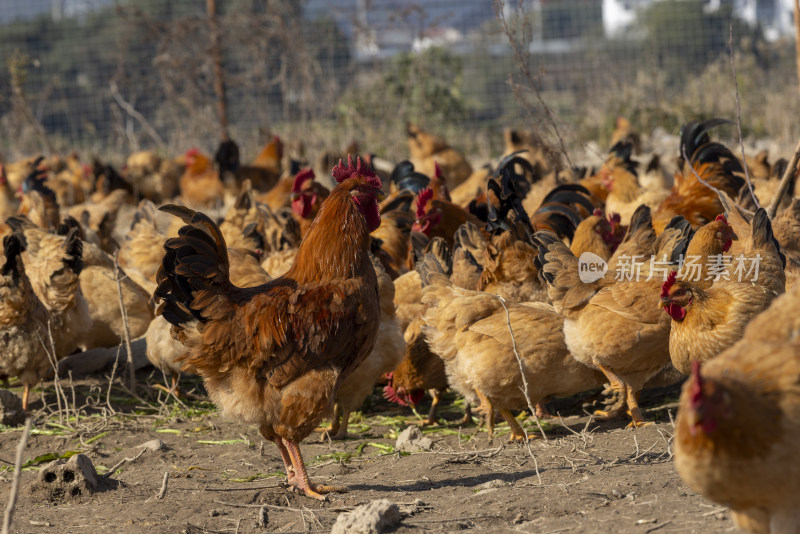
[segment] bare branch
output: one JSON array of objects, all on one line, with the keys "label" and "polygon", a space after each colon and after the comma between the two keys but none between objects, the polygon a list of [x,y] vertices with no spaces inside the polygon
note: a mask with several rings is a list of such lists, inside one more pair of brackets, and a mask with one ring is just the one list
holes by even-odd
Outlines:
[{"label": "bare branch", "polygon": [[[523,384],[522,390],[525,397],[528,408],[535,420],[538,428],[542,435],[545,441],[549,441],[542,426],[529,394],[529,388],[526,376],[524,363],[518,350],[515,337],[511,323],[509,310],[503,297],[496,295],[504,309],[506,314],[507,324],[511,337],[513,351],[518,363]],[[527,437],[527,433],[524,433],[526,442],[528,441]]]},{"label": "bare branch", "polygon": [[736,119],[737,128],[741,153],[742,163],[744,168],[745,178],[750,194],[757,209],[761,207],[757,198],[754,193],[746,159],[742,132],[741,125],[741,110],[736,72],[733,45],[732,22],[729,26],[729,43],[730,60],[732,73],[733,83],[735,91],[735,99],[737,112]]},{"label": "bare branch", "polygon": [[139,123],[143,129],[161,149],[165,149],[166,144],[156,131],[150,124],[148,120],[129,103],[124,99],[120,93],[116,81],[110,81],[110,91],[111,95],[119,106]]},{"label": "bare branch", "polygon": [[[555,115],[545,101],[530,70],[529,62],[528,41],[524,36],[521,42],[517,39],[507,21],[504,12],[505,2],[501,0],[493,0],[493,7],[498,21],[512,48],[517,66],[527,84],[527,88],[533,91],[540,106],[544,111],[558,141],[559,148],[571,168],[573,165],[557,123]],[[511,86],[517,99],[525,108],[531,119],[535,118],[521,94],[517,94],[518,88],[511,80]],[[521,17],[524,13],[521,2],[517,8],[517,15]]]},{"label": "bare branch", "polygon": [[795,149],[791,159],[787,166],[776,193],[772,201],[767,210],[768,215],[772,220],[775,217],[782,198],[786,193],[792,178],[796,175],[797,171],[798,160],[800,160],[800,140]]},{"label": "bare branch", "polygon": [[124,339],[126,347],[127,355],[128,383],[128,387],[131,391],[135,391],[135,368],[133,358],[133,353],[131,344],[129,322],[126,307],[124,301],[122,287],[122,277],[120,277],[120,272],[118,258],[119,251],[116,251],[113,258],[114,262],[114,276],[117,283],[118,297],[123,323]]},{"label": "bare branch", "polygon": [[21,474],[22,458],[31,430],[32,423],[32,419],[29,415],[26,420],[22,436],[16,450],[15,467],[9,499],[4,515],[2,534],[10,534],[13,514],[17,499],[19,488],[19,483]]}]

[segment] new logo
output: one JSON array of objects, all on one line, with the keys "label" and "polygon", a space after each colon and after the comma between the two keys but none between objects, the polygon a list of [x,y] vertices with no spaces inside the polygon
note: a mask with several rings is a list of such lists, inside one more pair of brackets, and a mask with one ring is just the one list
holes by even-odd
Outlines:
[{"label": "new logo", "polygon": [[583,252],[579,258],[579,277],[582,282],[588,284],[603,278],[608,270],[608,264],[604,259],[593,253],[589,252]]}]

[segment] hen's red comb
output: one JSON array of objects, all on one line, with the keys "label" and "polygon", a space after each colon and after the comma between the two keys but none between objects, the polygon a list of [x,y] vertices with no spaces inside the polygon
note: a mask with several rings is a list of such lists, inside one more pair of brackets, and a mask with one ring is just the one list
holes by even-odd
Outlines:
[{"label": "hen's red comb", "polygon": [[715,221],[721,221],[727,225],[729,225],[727,220],[724,214],[719,214],[715,219]]},{"label": "hen's red comb", "polygon": [[292,193],[297,193],[301,191],[302,186],[306,181],[315,179],[315,174],[312,168],[304,168],[298,172],[294,180],[292,188]]},{"label": "hen's red comb", "polygon": [[598,216],[603,217],[604,215],[604,213],[602,209],[600,208],[595,208],[593,212],[593,216]]},{"label": "hen's red comb", "polygon": [[433,191],[430,187],[426,187],[419,192],[415,203],[416,210],[416,214],[417,220],[425,215],[425,208],[430,201],[433,197]]},{"label": "hen's red comb", "polygon": [[662,285],[661,298],[665,298],[669,296],[669,291],[676,280],[677,275],[677,271],[671,271],[668,276],[666,281]]},{"label": "hen's red comb", "polygon": [[185,157],[193,157],[199,154],[199,150],[196,148],[192,148],[185,153]]},{"label": "hen's red comb", "polygon": [[609,216],[609,220],[610,222],[619,223],[621,222],[621,215],[618,213],[611,213]]},{"label": "hen's red comb", "polygon": [[345,180],[356,175],[359,175],[366,179],[370,184],[381,188],[381,183],[380,179],[372,170],[368,165],[362,163],[361,157],[357,157],[356,165],[354,167],[352,160],[352,156],[348,154],[348,162],[347,167],[344,166],[341,159],[338,164],[332,169],[331,173],[334,180],[340,184]]}]

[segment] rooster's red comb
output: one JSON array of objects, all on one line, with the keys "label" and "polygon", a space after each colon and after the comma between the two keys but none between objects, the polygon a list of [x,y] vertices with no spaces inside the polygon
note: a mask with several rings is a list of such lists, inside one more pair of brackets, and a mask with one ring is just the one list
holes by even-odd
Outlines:
[{"label": "rooster's red comb", "polygon": [[425,215],[425,209],[427,205],[433,197],[433,191],[430,187],[426,187],[419,192],[417,198],[415,202],[416,212],[416,217],[419,219]]},{"label": "rooster's red comb", "polygon": [[669,292],[672,286],[675,282],[677,277],[677,271],[671,271],[668,276],[666,281],[662,285],[661,298],[665,298],[669,296]]},{"label": "rooster's red comb", "polygon": [[338,164],[332,169],[331,174],[334,180],[340,185],[345,180],[355,175],[359,175],[366,179],[372,185],[379,188],[382,186],[380,179],[367,164],[362,164],[361,158],[357,156],[356,165],[353,165],[352,156],[348,154],[348,162],[347,167],[344,166],[341,159]]},{"label": "rooster's red comb", "polygon": [[722,221],[724,224],[729,225],[729,224],[724,214],[719,214],[715,219],[715,221]]},{"label": "rooster's red comb", "polygon": [[315,178],[315,174],[312,168],[304,168],[297,173],[293,182],[292,191],[294,193],[299,193],[304,183],[309,180],[313,180]]},{"label": "rooster's red comb", "polygon": [[199,154],[199,149],[195,148],[192,148],[185,153],[185,157],[193,157]]}]

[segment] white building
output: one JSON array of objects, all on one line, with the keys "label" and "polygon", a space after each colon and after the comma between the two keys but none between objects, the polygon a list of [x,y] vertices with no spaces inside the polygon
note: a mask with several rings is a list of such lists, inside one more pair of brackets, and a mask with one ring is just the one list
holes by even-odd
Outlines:
[{"label": "white building", "polygon": [[[704,11],[710,13],[720,9],[723,4],[733,3],[733,8],[735,15],[752,26],[760,25],[767,40],[772,41],[794,34],[794,0],[704,0]],[[604,32],[607,37],[619,38],[627,36],[636,37],[629,34],[635,27],[635,23],[638,13],[648,8],[653,4],[665,0],[603,0],[602,9]]]}]

